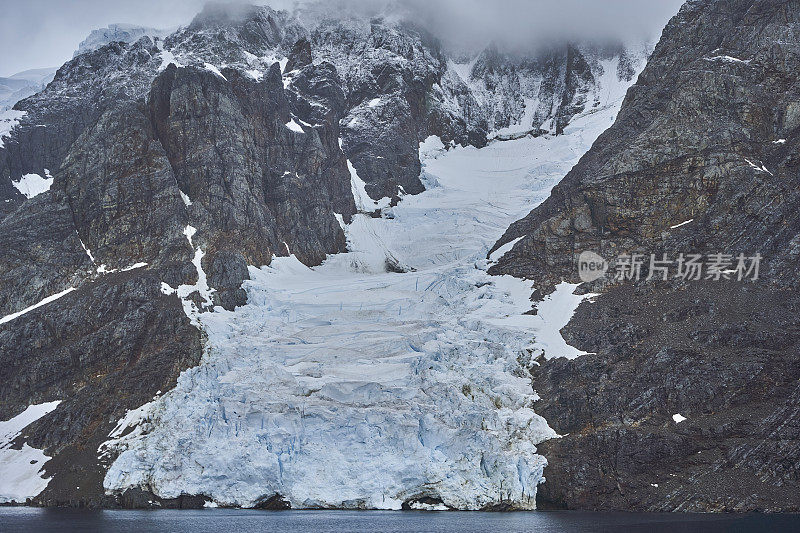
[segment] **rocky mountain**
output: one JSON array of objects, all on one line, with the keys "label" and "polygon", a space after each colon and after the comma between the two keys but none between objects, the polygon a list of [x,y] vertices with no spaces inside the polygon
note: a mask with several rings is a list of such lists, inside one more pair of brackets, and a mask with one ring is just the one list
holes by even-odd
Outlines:
[{"label": "rocky mountain", "polygon": [[172,31],[121,23],[107,25],[107,27],[94,30],[79,44],[78,49],[74,52],[73,57],[76,57],[81,54],[95,50],[112,42],[120,42],[131,43],[136,41],[145,36],[153,38],[162,38],[170,34]]},{"label": "rocky mountain", "polygon": [[489,127],[497,138],[548,132],[559,134],[576,114],[599,107],[607,95],[602,93],[621,89],[620,99],[632,78],[640,71],[647,52],[644,45],[627,47],[620,43],[600,45],[590,43],[579,45],[566,42],[536,47],[530,51],[509,50],[501,51],[494,44],[483,51],[469,63],[455,66],[469,85],[487,113]]},{"label": "rocky mountain", "polygon": [[[432,36],[408,24],[384,24],[379,18],[371,21],[335,20],[323,21],[311,36],[311,44],[342,73],[342,80],[349,112],[343,121],[343,149],[366,184],[366,192],[375,198],[397,198],[399,194],[417,194],[424,189],[420,179],[419,142],[431,135],[439,135],[443,141],[482,146],[486,138],[486,122],[477,110],[477,103],[462,82],[449,74],[447,60]],[[351,43],[360,43],[355,48]]]},{"label": "rocky mountain", "polygon": [[[732,1],[689,1],[669,24],[635,85],[628,91],[617,119],[541,205],[510,227],[495,247],[514,243],[489,272],[531,278],[544,294],[563,280],[579,281],[577,261],[582,251],[594,251],[611,263],[609,272],[583,289],[602,293],[591,303],[584,303],[564,331],[565,338],[588,354],[572,360],[550,359],[535,371],[535,387],[542,398],[536,407],[563,438],[544,443],[540,450],[551,461],[539,497],[541,505],[571,508],[704,511],[733,510],[798,510],[798,395],[797,270],[798,243],[797,128],[800,7],[795,1]],[[627,253],[644,257],[640,280],[616,277]],[[690,254],[701,254],[706,262],[701,275],[676,276]],[[757,281],[751,270],[743,280],[738,256],[762,257]],[[664,278],[664,265],[673,268]]]},{"label": "rocky mountain", "polygon": [[[449,52],[430,29],[389,14],[367,18],[323,11],[313,17],[242,4],[209,4],[189,24],[171,32],[116,24],[93,33],[45,87],[0,114],[0,398],[0,471],[15,473],[13,495],[0,482],[0,498],[44,505],[162,507],[529,509],[540,507],[657,510],[797,510],[797,404],[795,152],[798,7],[788,0],[703,0],[686,3],[655,45],[558,41],[528,49],[490,45],[470,58]],[[609,276],[581,286],[575,260],[588,249],[612,261],[620,254],[760,254],[764,261],[757,281],[680,280],[616,282]],[[735,277],[734,264],[719,277]]]}]

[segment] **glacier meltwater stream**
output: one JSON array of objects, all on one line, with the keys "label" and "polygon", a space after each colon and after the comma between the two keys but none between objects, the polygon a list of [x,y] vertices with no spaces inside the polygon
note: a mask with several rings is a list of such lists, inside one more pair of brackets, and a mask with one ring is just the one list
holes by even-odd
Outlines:
[{"label": "glacier meltwater stream", "polygon": [[556,434],[532,408],[536,397],[527,368],[542,349],[548,357],[578,355],[558,334],[581,300],[566,283],[539,305],[539,315],[524,315],[530,307],[531,282],[485,272],[502,249],[487,260],[486,253],[507,227],[540,202],[614,118],[626,88],[622,87],[602,106],[575,118],[562,135],[493,142],[484,148],[443,146],[436,137],[421,144],[425,193],[406,197],[380,219],[358,214],[345,228],[350,252],[329,257],[320,267],[308,268],[292,257],[276,257],[269,267],[250,268],[247,305],[230,312],[219,308],[198,318],[208,340],[201,365],[184,372],[173,390],[125,416],[100,452],[119,452],[104,481],[109,492],[144,486],[162,498],[201,493],[218,505],[252,506],[277,494],[296,508],[323,507],[399,509],[403,503],[418,507],[477,509],[501,503],[532,509],[546,462],[534,446]]}]

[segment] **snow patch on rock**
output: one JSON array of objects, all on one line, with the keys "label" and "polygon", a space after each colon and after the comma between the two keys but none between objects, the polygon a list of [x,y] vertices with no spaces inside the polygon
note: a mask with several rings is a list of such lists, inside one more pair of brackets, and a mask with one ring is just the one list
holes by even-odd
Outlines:
[{"label": "snow patch on rock", "polygon": [[445,145],[439,137],[435,135],[431,135],[419,143],[419,151],[421,159],[425,159],[434,158],[446,149]]},{"label": "snow patch on rock", "polygon": [[490,254],[489,259],[492,262],[496,262],[500,260],[506,253],[512,249],[515,244],[524,237],[519,237],[501,246],[496,250]]},{"label": "snow patch on rock", "polygon": [[172,52],[167,50],[162,50],[160,53],[160,57],[162,61],[160,65],[158,70],[161,71],[167,68],[171,64],[175,64],[179,68],[183,66],[181,63],[179,63]]},{"label": "snow patch on rock", "polygon": [[0,325],[11,321],[33,310],[43,306],[51,302],[56,300],[69,293],[77,289],[70,287],[56,294],[49,296],[34,304],[20,311],[1,317],[0,318]]},{"label": "snow patch on rock", "polygon": [[42,477],[42,467],[50,458],[41,450],[23,444],[21,449],[11,449],[11,444],[22,432],[26,427],[55,409],[62,402],[54,401],[35,405],[31,405],[18,415],[6,421],[0,421],[0,503],[16,502],[23,503],[29,498],[35,497],[46,488],[51,478]]},{"label": "snow patch on rock", "polygon": [[[357,210],[363,213],[368,213],[388,207],[391,202],[391,198],[385,196],[379,200],[373,200],[366,191],[366,184],[359,176],[351,161],[348,158],[347,165],[351,178],[351,188]],[[339,139],[340,149],[343,141]]]},{"label": "snow patch on rock", "polygon": [[227,79],[221,72],[217,67],[212,64],[206,62],[205,64],[204,62],[204,68],[209,71],[213,73],[220,78],[226,81],[227,81]]},{"label": "snow patch on rock", "polygon": [[48,174],[44,177],[34,173],[24,174],[18,181],[12,181],[12,185],[22,194],[29,199],[48,191],[52,185],[54,178]]},{"label": "snow patch on rock", "polygon": [[288,122],[286,123],[286,127],[292,131],[299,133],[304,133],[304,131],[300,125],[293,118]]},{"label": "snow patch on rock", "polygon": [[264,75],[264,72],[260,70],[256,69],[249,69],[244,72],[249,76],[256,81],[261,81]]},{"label": "snow patch on rock", "polygon": [[149,264],[146,262],[137,262],[127,267],[119,268],[109,268],[104,264],[99,265],[96,270],[98,274],[106,274],[118,272],[125,272],[145,267]]},{"label": "snow patch on rock", "polygon": [[727,55],[720,55],[716,56],[703,58],[708,61],[720,61],[730,63],[734,63],[749,64],[752,60],[744,60],[734,57]]},{"label": "snow patch on rock", "polygon": [[[164,282],[161,283],[161,292],[167,295],[176,294],[181,300],[183,307],[185,313],[193,325],[200,328],[200,324],[198,318],[201,310],[190,295],[197,293],[202,301],[201,306],[211,306],[214,289],[209,286],[207,280],[207,276],[202,267],[202,260],[205,254],[200,246],[195,247],[192,240],[197,231],[195,227],[187,225],[183,232],[195,252],[192,262],[195,267],[198,278],[197,282],[193,284],[183,284],[175,288]],[[146,263],[138,263],[128,269],[141,267],[146,265]]]},{"label": "snow patch on rock", "polygon": [[564,357],[571,359],[587,353],[569,345],[561,335],[560,330],[567,325],[580,304],[585,300],[592,298],[597,294],[575,295],[574,291],[578,285],[563,282],[556,286],[556,290],[538,303],[535,318],[532,325],[536,340],[533,349],[547,358]]},{"label": "snow patch on rock", "polygon": [[694,219],[692,218],[674,225],[670,226],[670,229],[675,229],[681,227],[694,221]]}]

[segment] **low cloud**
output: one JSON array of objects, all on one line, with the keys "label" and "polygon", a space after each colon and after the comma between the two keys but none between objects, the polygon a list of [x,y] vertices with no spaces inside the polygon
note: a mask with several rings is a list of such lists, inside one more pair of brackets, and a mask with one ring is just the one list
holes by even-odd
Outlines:
[{"label": "low cloud", "polygon": [[[324,3],[332,14],[388,15],[395,16],[400,13],[431,29],[444,39],[452,42],[478,44],[492,40],[509,40],[519,42],[533,42],[564,38],[621,39],[655,38],[668,20],[678,9],[683,0],[341,0],[333,0]],[[0,77],[29,68],[58,66],[71,57],[78,44],[92,29],[104,27],[111,23],[125,22],[160,28],[166,28],[188,23],[202,8],[204,0],[64,0],[0,0]],[[252,2],[290,10],[309,7],[309,0],[273,0]]]}]

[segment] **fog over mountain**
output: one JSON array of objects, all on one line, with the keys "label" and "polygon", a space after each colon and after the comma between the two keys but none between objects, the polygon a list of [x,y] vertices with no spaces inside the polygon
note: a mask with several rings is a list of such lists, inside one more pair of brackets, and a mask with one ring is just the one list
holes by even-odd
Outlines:
[{"label": "fog over mountain", "polygon": [[260,5],[195,0],[127,2],[0,1],[0,345],[0,509],[7,504],[115,509],[288,509],[529,511],[539,509],[668,512],[800,513],[800,65],[800,0],[647,0],[276,0]]},{"label": "fog over mountain", "polygon": [[[520,38],[550,38],[554,36],[575,37],[656,37],[670,16],[674,15],[682,2],[678,0],[663,0],[648,2],[633,0],[614,0],[599,2],[588,0],[504,0],[493,2],[478,0],[441,0],[432,2],[421,0],[337,0],[323,3],[329,13],[346,13],[350,15],[372,15],[405,13],[445,37],[460,40],[468,38],[483,41],[513,36]],[[155,0],[130,1],[126,0],[77,0],[70,2],[55,0],[0,0],[0,76],[8,76],[26,69],[58,66],[70,58],[80,42],[94,29],[121,22],[159,28],[167,28],[187,24],[206,2],[202,0],[177,0],[166,2]],[[269,5],[276,9],[306,9],[315,2],[291,0],[273,0],[254,3]]]}]

